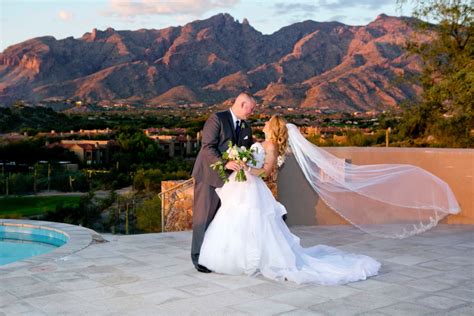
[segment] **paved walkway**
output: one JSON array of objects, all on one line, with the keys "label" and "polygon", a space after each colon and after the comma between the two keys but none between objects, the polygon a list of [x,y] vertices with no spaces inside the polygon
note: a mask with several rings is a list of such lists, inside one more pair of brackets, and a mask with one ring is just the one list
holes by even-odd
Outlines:
[{"label": "paved walkway", "polygon": [[56,261],[47,261],[35,266],[28,266],[11,269],[7,265],[0,268],[0,315],[49,315],[68,314],[91,315],[184,315],[188,314],[217,315],[268,315],[272,314],[299,315],[474,315],[474,226],[442,225],[424,234],[403,240],[378,239],[362,233],[349,226],[317,227],[295,227],[291,230],[301,237],[304,246],[321,243],[372,256],[384,263],[379,275],[368,280],[340,286],[297,285],[287,282],[280,283],[267,280],[261,277],[231,276],[197,273],[189,261],[190,232],[125,236],[104,235],[110,242],[93,244],[78,252]]}]

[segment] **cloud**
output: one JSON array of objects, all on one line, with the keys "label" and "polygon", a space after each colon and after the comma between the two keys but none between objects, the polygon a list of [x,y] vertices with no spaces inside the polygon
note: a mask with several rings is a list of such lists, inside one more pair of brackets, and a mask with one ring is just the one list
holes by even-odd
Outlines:
[{"label": "cloud", "polygon": [[280,15],[284,15],[296,13],[300,14],[304,12],[304,16],[309,16],[321,10],[330,10],[328,11],[342,10],[350,8],[361,8],[371,10],[377,10],[386,5],[394,4],[394,0],[356,0],[358,1],[350,0],[319,0],[312,3],[299,2],[291,3],[279,2],[273,5],[276,14]]},{"label": "cloud", "polygon": [[58,15],[61,20],[68,21],[72,20],[73,16],[71,12],[68,12],[64,10],[60,10],[58,13]]},{"label": "cloud", "polygon": [[158,0],[109,0],[109,8],[104,13],[107,15],[113,15],[128,18],[147,15],[190,15],[199,16],[213,9],[224,9],[232,7],[241,1],[239,0],[166,0],[162,1]]},{"label": "cloud", "polygon": [[330,2],[326,0],[319,0],[319,6],[326,9],[331,10],[335,10],[351,8],[356,7],[362,8],[366,8],[372,10],[376,10],[386,5],[392,4],[396,3],[392,0],[359,0],[355,1],[351,0],[338,0]]},{"label": "cloud", "polygon": [[274,6],[275,12],[276,14],[281,15],[286,15],[284,14],[299,12],[297,13],[303,12],[307,15],[313,13],[319,7],[317,6],[312,4],[302,3],[293,3],[289,4],[285,3],[276,3]]},{"label": "cloud", "polygon": [[347,16],[343,15],[335,15],[326,20],[328,21],[332,21],[343,22],[346,18],[347,20]]}]

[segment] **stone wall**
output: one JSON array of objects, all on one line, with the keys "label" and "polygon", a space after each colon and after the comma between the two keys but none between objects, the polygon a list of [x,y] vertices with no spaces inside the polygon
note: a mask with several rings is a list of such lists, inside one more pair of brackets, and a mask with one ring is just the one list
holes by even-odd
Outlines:
[{"label": "stone wall", "polygon": [[[162,195],[162,207],[164,218],[164,231],[180,231],[192,229],[192,217],[193,195],[193,183],[180,187],[173,191]],[[161,191],[164,192],[185,182],[185,180],[171,180],[169,181],[162,181],[161,187]]]},{"label": "stone wall", "polygon": [[[434,174],[449,184],[455,195],[461,208],[461,212],[456,215],[449,215],[441,222],[451,224],[474,224],[474,149],[419,148],[405,148],[355,147],[324,147],[332,154],[340,158],[348,159],[356,165],[392,163],[416,165]],[[326,225],[347,224],[347,222],[321,201],[309,185],[292,155],[288,155],[284,166],[280,172],[278,183],[280,202],[287,207],[288,215],[287,224],[292,225]]]}]

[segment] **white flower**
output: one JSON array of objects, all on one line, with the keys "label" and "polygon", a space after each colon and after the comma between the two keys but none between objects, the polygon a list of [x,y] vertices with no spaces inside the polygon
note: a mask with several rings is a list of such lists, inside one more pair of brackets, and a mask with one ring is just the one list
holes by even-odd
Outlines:
[{"label": "white flower", "polygon": [[237,149],[236,148],[232,148],[232,149],[229,156],[232,158],[230,159],[236,159],[238,157],[238,153],[239,154]]},{"label": "white flower", "polygon": [[283,155],[279,155],[277,159],[277,166],[280,167],[282,166],[285,161],[285,156]]},{"label": "white flower", "polygon": [[242,151],[246,151],[246,147],[245,146],[241,146],[240,148]]},{"label": "white flower", "polygon": [[242,160],[243,162],[247,162],[248,158],[247,160],[247,157],[243,157]]}]

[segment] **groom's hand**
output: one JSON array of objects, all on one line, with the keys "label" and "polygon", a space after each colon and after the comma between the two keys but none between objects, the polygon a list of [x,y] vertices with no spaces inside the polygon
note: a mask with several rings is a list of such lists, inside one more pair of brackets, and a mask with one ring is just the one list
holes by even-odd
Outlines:
[{"label": "groom's hand", "polygon": [[226,163],[225,168],[229,170],[237,171],[241,169],[242,168],[240,163],[237,161],[230,161]]}]

